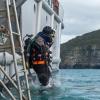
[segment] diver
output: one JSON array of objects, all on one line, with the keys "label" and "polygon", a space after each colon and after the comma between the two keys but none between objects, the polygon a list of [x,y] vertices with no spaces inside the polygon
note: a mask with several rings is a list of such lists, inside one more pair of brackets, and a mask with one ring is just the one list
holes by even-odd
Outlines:
[{"label": "diver", "polygon": [[36,73],[40,83],[41,83],[42,86],[44,86],[48,85],[49,81],[49,80],[51,76],[50,68],[49,67],[51,60],[50,53],[51,55],[50,48],[52,46],[54,38],[55,32],[50,26],[47,26],[43,28],[42,32],[39,32],[33,39],[32,38],[30,43],[29,43],[30,45],[28,46],[29,58],[29,62],[28,60],[29,64],[29,67],[34,69],[34,70]]}]

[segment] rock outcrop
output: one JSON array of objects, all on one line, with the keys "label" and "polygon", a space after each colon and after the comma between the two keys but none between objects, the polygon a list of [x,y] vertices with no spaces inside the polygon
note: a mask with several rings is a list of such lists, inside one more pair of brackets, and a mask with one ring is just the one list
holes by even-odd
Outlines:
[{"label": "rock outcrop", "polygon": [[82,36],[76,37],[76,38],[71,40],[68,42],[61,45],[61,61],[60,68],[100,68],[100,30],[95,31],[90,33],[85,34]]}]

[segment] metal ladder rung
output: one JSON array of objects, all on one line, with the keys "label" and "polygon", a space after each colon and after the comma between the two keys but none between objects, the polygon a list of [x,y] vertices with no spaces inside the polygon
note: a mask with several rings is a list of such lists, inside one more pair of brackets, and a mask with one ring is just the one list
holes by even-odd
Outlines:
[{"label": "metal ladder rung", "polygon": [[6,11],[8,10],[5,9],[0,9],[0,18],[8,17],[7,16]]},{"label": "metal ladder rung", "polygon": [[18,33],[15,32],[11,32],[14,34],[20,36]]},{"label": "metal ladder rung", "polygon": [[23,70],[18,71],[19,73],[26,72],[28,71],[26,69],[26,71],[22,69]]},{"label": "metal ladder rung", "polygon": [[4,12],[8,10],[5,9],[0,9],[0,12]]},{"label": "metal ladder rung", "polygon": [[0,80],[0,82],[7,92],[11,97],[13,100],[16,100],[12,93],[10,91],[4,83],[4,82]]},{"label": "metal ladder rung", "polygon": [[7,45],[9,46],[4,46],[0,45],[0,49],[11,49],[11,46]]}]

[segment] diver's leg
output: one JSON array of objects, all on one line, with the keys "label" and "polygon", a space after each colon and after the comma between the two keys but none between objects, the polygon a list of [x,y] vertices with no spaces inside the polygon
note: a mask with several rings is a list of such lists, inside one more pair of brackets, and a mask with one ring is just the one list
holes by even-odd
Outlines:
[{"label": "diver's leg", "polygon": [[50,76],[51,76],[50,71],[47,65],[35,65],[33,69],[34,69],[37,75],[40,82],[43,86],[46,86],[48,84]]}]

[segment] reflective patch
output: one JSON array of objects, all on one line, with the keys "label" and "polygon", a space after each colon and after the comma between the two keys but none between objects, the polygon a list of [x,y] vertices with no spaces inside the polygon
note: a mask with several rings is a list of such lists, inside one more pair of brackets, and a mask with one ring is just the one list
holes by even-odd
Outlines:
[{"label": "reflective patch", "polygon": [[46,64],[46,61],[33,61],[32,63],[37,65],[38,64],[44,64],[42,65]]}]

